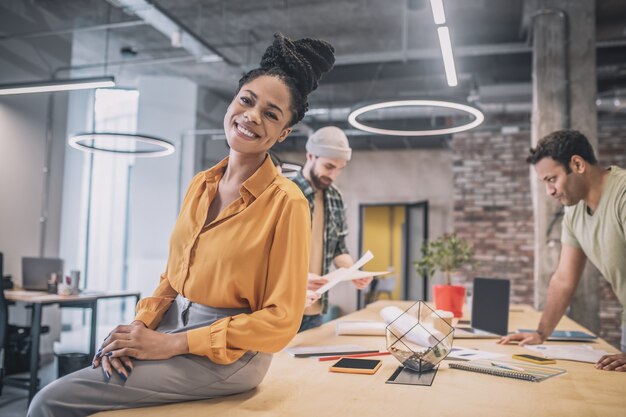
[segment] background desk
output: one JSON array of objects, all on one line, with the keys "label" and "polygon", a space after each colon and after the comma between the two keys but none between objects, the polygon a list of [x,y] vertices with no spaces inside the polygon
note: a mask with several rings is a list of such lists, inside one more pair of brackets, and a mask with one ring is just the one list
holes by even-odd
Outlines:
[{"label": "background desk", "polygon": [[40,342],[41,330],[42,308],[47,305],[58,305],[61,307],[88,308],[92,310],[90,334],[90,349],[89,354],[92,358],[95,355],[97,318],[97,301],[101,299],[129,297],[135,297],[138,303],[140,295],[138,292],[95,292],[68,296],[64,296],[35,291],[13,290],[5,290],[4,294],[6,299],[10,301],[21,302],[32,306],[31,333],[32,344],[31,346],[29,390],[29,404],[37,391],[39,383],[38,376],[38,371],[39,363],[38,359]]},{"label": "background desk", "polygon": [[[391,356],[380,356],[384,364],[375,375],[363,375],[332,373],[327,370],[332,362],[320,362],[315,359],[298,359],[281,352],[275,355],[267,376],[257,389],[251,392],[224,398],[138,409],[98,413],[97,417],[174,417],[210,415],[269,417],[354,417],[384,416],[399,417],[529,416],[583,416],[622,417],[626,415],[626,374],[596,370],[591,364],[558,360],[555,366],[568,369],[567,374],[538,383],[485,375],[448,368],[448,361],[443,361],[431,387],[384,384],[400,363]],[[376,349],[385,349],[385,338],[365,336],[335,336],[333,321],[321,327],[299,334],[290,345],[320,345],[353,343]],[[514,306],[510,315],[509,329],[535,327],[540,315],[530,308]],[[486,340],[456,340],[455,344],[509,354],[530,352],[515,345],[497,345],[494,339]],[[391,302],[379,301],[362,310],[343,317],[338,320],[379,320],[378,311]],[[565,317],[559,327],[563,329],[584,329]],[[603,341],[598,341],[594,347],[611,351],[616,351]],[[412,303],[394,302],[398,306],[407,307]]]}]

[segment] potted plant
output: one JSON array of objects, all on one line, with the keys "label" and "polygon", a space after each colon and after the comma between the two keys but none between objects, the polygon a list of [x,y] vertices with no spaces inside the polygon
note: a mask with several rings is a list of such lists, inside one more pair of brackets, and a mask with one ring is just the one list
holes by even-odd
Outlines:
[{"label": "potted plant", "polygon": [[442,310],[451,311],[455,317],[462,317],[462,311],[465,295],[465,287],[458,285],[452,285],[451,279],[453,274],[457,272],[464,266],[471,266],[475,264],[474,257],[474,249],[471,243],[453,233],[454,234],[445,234],[437,239],[422,246],[422,258],[414,263],[418,275],[424,271],[429,276],[437,270],[441,271],[445,278],[445,285],[433,285],[433,296],[436,308]]}]

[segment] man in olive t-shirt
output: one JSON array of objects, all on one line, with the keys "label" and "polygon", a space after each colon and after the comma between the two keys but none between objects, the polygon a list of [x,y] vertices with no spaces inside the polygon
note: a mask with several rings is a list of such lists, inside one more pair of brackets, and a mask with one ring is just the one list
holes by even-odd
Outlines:
[{"label": "man in olive t-shirt", "polygon": [[[626,306],[626,171],[614,166],[604,169],[598,165],[594,152],[586,137],[577,131],[561,130],[552,133],[543,138],[527,159],[528,163],[533,164],[539,180],[545,183],[547,193],[566,207],[562,224],[561,253],[558,267],[550,281],[545,308],[536,331],[532,333],[519,333],[502,338],[500,344],[518,340],[520,345],[543,343],[555,328],[573,298],[587,259],[595,265],[609,282],[622,306]],[[602,357],[595,366],[604,370],[626,371],[626,309],[622,315],[622,328],[621,353]]]}]

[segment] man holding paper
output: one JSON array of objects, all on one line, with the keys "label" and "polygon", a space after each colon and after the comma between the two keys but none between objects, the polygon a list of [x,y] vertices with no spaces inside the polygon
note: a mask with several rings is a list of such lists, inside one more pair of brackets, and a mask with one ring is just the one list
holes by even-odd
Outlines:
[{"label": "man holding paper", "polygon": [[[293,180],[299,186],[309,203],[312,223],[311,250],[307,294],[315,297],[312,293],[329,282],[328,274],[332,265],[338,268],[350,268],[354,262],[347,249],[345,242],[347,227],[342,196],[338,189],[333,184],[347,164],[351,157],[351,149],[346,136],[342,130],[332,125],[318,130],[306,142],[306,162],[302,170]],[[328,293],[323,293],[321,297],[305,309],[303,320],[299,332],[322,325],[322,314],[326,312],[328,304]],[[371,282],[372,276],[352,280],[357,289],[363,289]]]}]

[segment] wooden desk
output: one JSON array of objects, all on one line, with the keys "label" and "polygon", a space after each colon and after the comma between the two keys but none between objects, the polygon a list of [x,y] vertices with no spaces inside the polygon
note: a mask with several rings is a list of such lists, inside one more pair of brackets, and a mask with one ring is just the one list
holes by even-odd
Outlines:
[{"label": "wooden desk", "polygon": [[[384,364],[375,375],[363,375],[332,373],[327,370],[332,362],[320,362],[315,359],[298,359],[281,352],[275,355],[267,376],[257,389],[251,392],[224,398],[137,409],[97,413],[97,417],[179,417],[210,415],[269,417],[351,417],[388,416],[396,417],[533,416],[589,416],[616,417],[626,415],[626,374],[596,370],[591,364],[558,360],[555,366],[567,369],[567,373],[559,377],[536,383],[450,369],[444,360],[431,387],[384,384],[399,364],[393,356],[380,356]],[[292,341],[291,346],[353,343],[376,349],[385,349],[385,337],[353,336],[336,336],[333,321],[319,328],[301,333]],[[535,327],[540,314],[527,307],[514,306],[510,315],[509,329]],[[526,349],[513,345],[497,345],[494,340],[456,340],[455,344],[508,354],[527,353]],[[379,301],[362,310],[343,317],[338,320],[379,320],[378,311],[391,302]],[[563,329],[583,329],[568,318],[564,318],[559,327]],[[603,341],[598,341],[594,347],[611,351],[616,351]],[[412,303],[394,302],[401,307],[408,307]]]},{"label": "wooden desk", "polygon": [[39,363],[38,359],[40,343],[41,329],[42,307],[49,305],[59,305],[60,307],[87,308],[92,310],[90,334],[90,349],[89,354],[91,357],[95,356],[97,315],[97,301],[102,299],[113,298],[135,297],[138,303],[140,295],[138,292],[121,291],[115,292],[103,292],[99,291],[87,292],[76,295],[65,296],[36,291],[14,290],[5,290],[4,295],[7,300],[17,302],[22,302],[28,305],[32,306],[31,335],[30,377],[28,385],[29,395],[29,404],[37,391],[39,383],[38,374]]}]

